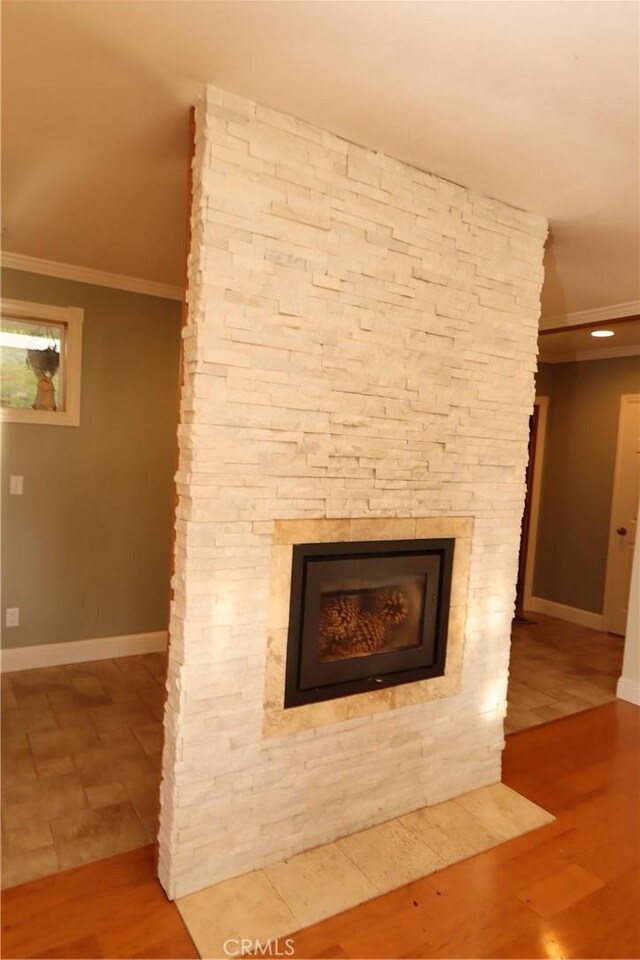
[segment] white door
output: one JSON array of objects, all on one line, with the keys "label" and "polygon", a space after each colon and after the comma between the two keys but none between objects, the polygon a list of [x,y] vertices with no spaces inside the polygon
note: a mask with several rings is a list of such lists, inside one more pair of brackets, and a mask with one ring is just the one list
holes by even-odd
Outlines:
[{"label": "white door", "polygon": [[623,395],[621,399],[619,427],[613,492],[603,617],[604,629],[615,634],[625,635],[634,545],[637,531],[638,509],[640,490],[640,395]]}]

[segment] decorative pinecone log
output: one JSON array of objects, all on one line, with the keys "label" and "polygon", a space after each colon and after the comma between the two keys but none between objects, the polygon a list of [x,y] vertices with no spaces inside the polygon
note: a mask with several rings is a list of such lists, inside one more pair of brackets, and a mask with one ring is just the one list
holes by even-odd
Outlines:
[{"label": "decorative pinecone log", "polygon": [[400,590],[390,589],[379,592],[375,600],[374,609],[375,614],[385,623],[391,625],[397,625],[403,622],[406,618],[408,614],[408,606],[407,601],[404,595]]},{"label": "decorative pinecone log", "polygon": [[378,616],[366,612],[359,615],[356,627],[347,644],[349,653],[354,654],[373,653],[380,649],[384,639],[385,626]]},{"label": "decorative pinecone log", "polygon": [[358,619],[358,609],[353,600],[343,596],[336,596],[325,601],[321,607],[319,627],[321,633],[329,634],[336,640],[343,640],[353,632]]},{"label": "decorative pinecone log", "polygon": [[348,643],[350,637],[355,630],[358,619],[358,609],[355,603],[347,597],[337,596],[325,601],[321,608],[319,623],[319,651],[321,655],[330,655],[338,652],[337,645]]}]

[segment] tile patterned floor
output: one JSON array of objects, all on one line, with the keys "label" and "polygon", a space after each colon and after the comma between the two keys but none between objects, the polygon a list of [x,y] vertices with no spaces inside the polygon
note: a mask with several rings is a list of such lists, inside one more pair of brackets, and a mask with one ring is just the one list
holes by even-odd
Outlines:
[{"label": "tile patterned floor", "polygon": [[226,881],[178,900],[177,905],[201,956],[208,958],[225,957],[224,941],[264,941],[285,938],[299,930],[517,836],[550,823],[556,818],[503,784],[499,783],[472,791],[456,799],[418,811],[301,854],[281,863]]},{"label": "tile patterned floor", "polygon": [[8,887],[76,865],[142,846],[156,839],[165,673],[165,655],[156,654],[24,671],[2,675],[2,812],[3,828],[2,887]]},{"label": "tile patterned floor", "polygon": [[535,623],[531,625],[517,624],[513,631],[508,692],[508,708],[504,732],[511,733],[595,707],[615,700],[617,679],[621,675],[624,638],[573,624],[539,614],[529,614]]}]

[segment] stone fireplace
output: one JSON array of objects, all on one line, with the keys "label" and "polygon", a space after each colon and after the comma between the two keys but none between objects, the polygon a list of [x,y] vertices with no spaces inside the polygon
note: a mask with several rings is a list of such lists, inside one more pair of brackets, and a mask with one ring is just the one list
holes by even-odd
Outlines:
[{"label": "stone fireplace", "polygon": [[197,107],[188,320],[184,330],[184,376],[179,433],[178,501],[163,771],[159,874],[170,897],[180,896],[429,804],[499,780],[510,639],[535,361],[545,221],[246,100],[210,88]]}]

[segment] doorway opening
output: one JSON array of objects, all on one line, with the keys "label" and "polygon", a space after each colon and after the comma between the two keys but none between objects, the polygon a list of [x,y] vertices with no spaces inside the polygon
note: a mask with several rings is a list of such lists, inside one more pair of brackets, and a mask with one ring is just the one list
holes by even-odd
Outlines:
[{"label": "doorway opening", "polygon": [[[508,733],[614,700],[621,669],[638,508],[640,411],[640,360],[625,347],[602,349],[590,326],[541,332],[536,404],[531,418],[526,498],[521,539],[506,728]],[[624,327],[626,337],[637,318],[627,318],[607,325]]]}]

